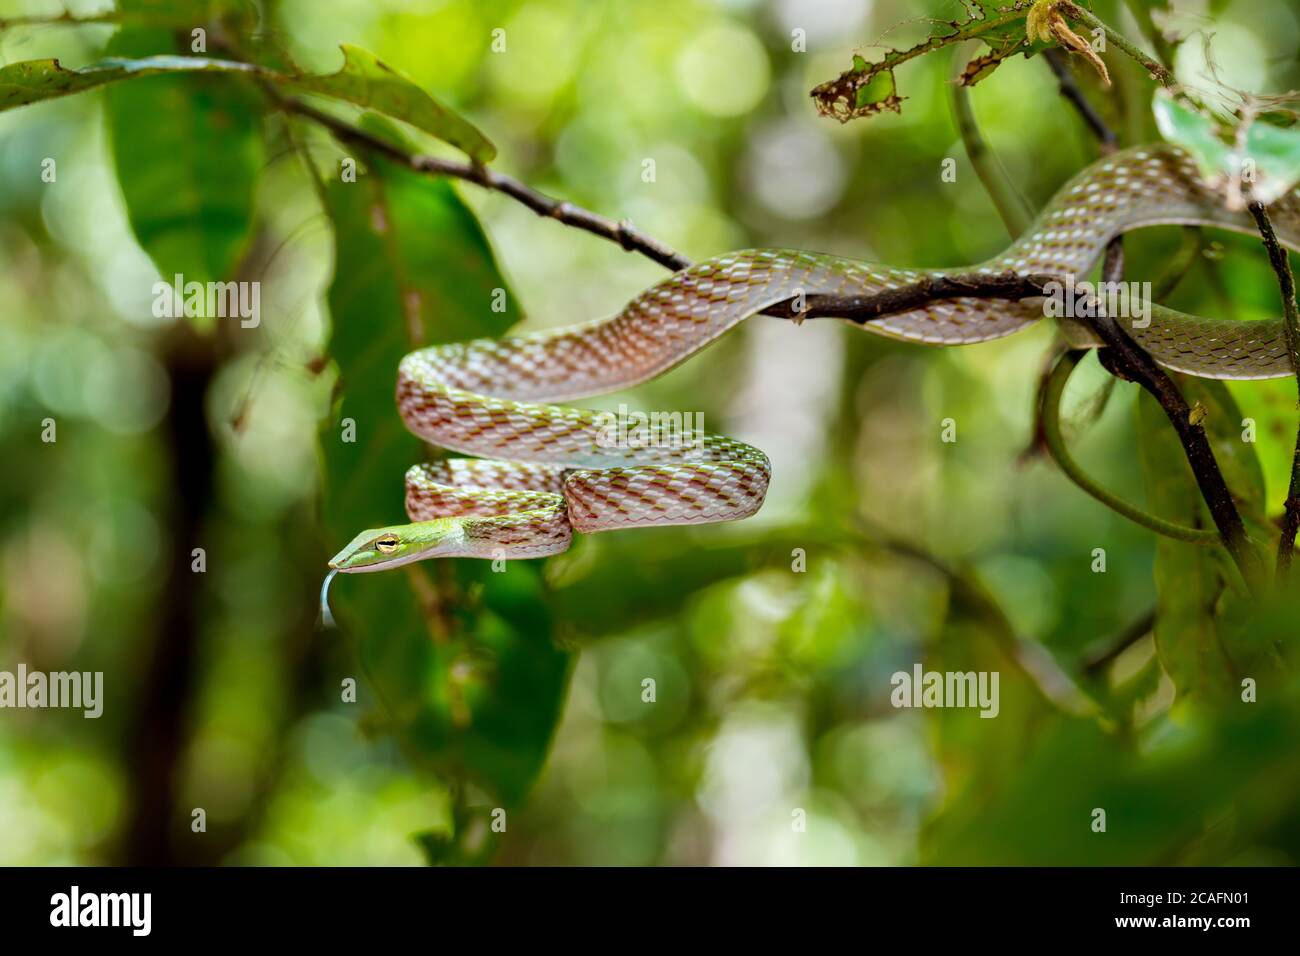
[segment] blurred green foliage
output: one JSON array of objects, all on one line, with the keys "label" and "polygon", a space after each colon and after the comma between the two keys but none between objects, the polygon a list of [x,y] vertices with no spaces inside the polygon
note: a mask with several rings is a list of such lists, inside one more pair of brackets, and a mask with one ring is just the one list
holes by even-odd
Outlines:
[{"label": "blurred green foliage", "polygon": [[[623,864],[1294,863],[1300,851],[1300,690],[1282,662],[1296,637],[1294,595],[1247,601],[1216,550],[1157,540],[1086,496],[1026,448],[1050,327],[959,350],[904,346],[834,323],[755,320],[679,370],[599,405],[702,411],[710,426],[768,450],[776,473],[765,511],[745,524],[590,536],[547,563],[442,562],[334,582],[340,631],[316,629],[317,594],[328,556],[361,529],[402,521],[402,472],[430,452],[403,429],[392,402],[396,360],[415,345],[563,325],[609,314],[664,273],[651,262],[472,187],[418,175],[280,112],[259,81],[239,76],[141,76],[0,116],[0,669],[103,670],[107,697],[99,721],[61,710],[0,710],[0,863],[475,863]],[[352,43],[349,93],[319,89],[312,105],[438,156],[474,149],[532,186],[636,225],[695,259],[746,246],[800,247],[913,267],[975,262],[1000,249],[1007,236],[965,155],[948,107],[948,50],[899,65],[902,111],[843,126],[817,118],[807,92],[885,42],[905,50],[956,5],[909,0],[307,2],[132,2],[101,24],[5,23],[52,12],[36,0],[0,0],[0,67],[54,57],[73,70],[106,56],[203,55],[329,78]],[[1011,57],[970,92],[985,138],[1034,206],[1097,153],[1040,57]],[[1253,534],[1267,538],[1286,490],[1296,413],[1293,381],[1210,385],[1182,381],[1210,413],[1206,423]],[[1071,438],[1080,461],[1110,489],[1184,524],[1206,521],[1171,431],[1121,383],[1100,418]],[[1172,31],[1214,28],[1213,57],[1223,82],[1259,92],[1300,87],[1300,16],[1286,0],[1173,4]],[[1255,239],[1206,232],[1207,248],[1166,303],[1187,312],[1253,319],[1278,314],[1277,286]],[[153,284],[174,274],[262,283],[261,324],[163,319],[151,308]],[[1000,714],[892,708],[890,676],[925,669],[999,672]],[[1146,74],[1110,52],[1111,92],[1082,68],[1079,82],[1127,143],[1157,138]],[[1183,239],[1171,226],[1126,240],[1128,277],[1157,279]],[[1090,357],[1073,377],[1066,405],[1082,420],[1106,375]],[[1180,43],[1173,65],[1184,82],[1207,83],[1201,42]],[[1097,0],[1091,8],[1133,37],[1128,3]],[[1117,651],[1116,641],[1154,607],[1157,629]],[[410,123],[399,131],[339,100]],[[1242,418],[1257,423],[1258,444],[1242,447]],[[438,104],[466,118],[457,140]],[[957,442],[938,440],[944,418],[957,420]],[[1257,682],[1257,702],[1241,702],[1242,677]]]}]

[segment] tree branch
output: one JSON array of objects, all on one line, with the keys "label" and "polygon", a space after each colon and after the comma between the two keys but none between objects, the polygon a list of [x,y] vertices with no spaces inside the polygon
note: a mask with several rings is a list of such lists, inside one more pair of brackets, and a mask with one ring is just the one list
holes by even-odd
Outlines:
[{"label": "tree branch", "polygon": [[[640,254],[673,271],[690,267],[692,260],[633,228],[630,222],[613,220],[573,204],[544,195],[512,177],[477,164],[410,153],[393,144],[300,101],[288,99],[269,91],[285,110],[311,120],[326,128],[337,140],[371,150],[417,172],[456,178],[505,194],[543,216],[619,244],[623,249]],[[808,294],[802,311],[795,311],[790,300],[769,308],[763,313],[783,319],[842,318],[861,323],[922,307],[935,300],[967,297],[1018,300],[1041,295],[1044,284],[1061,278],[1046,274],[1030,275],[1007,272],[991,274],[975,273],[922,278],[911,284],[871,294],[843,296]]]},{"label": "tree branch", "polygon": [[[1128,334],[1111,316],[1096,316],[1088,322],[1106,345],[1099,357],[1112,373],[1138,384],[1157,399],[1180,439],[1199,488],[1226,549],[1233,559],[1251,590],[1258,592],[1262,581],[1262,575],[1241,518],[1203,427],[1192,422],[1190,407],[1174,381]],[[1107,250],[1103,276],[1107,282],[1120,282],[1123,272],[1123,251],[1118,242],[1112,241]]]},{"label": "tree branch", "polygon": [[[1277,277],[1282,301],[1287,345],[1300,390],[1300,312],[1297,308],[1295,283],[1288,256],[1279,243],[1266,210],[1261,203],[1253,201],[1247,205],[1257,224],[1272,267]],[[1298,429],[1288,493],[1276,561],[1276,571],[1279,581],[1289,575],[1298,531],[1300,531],[1300,429]]]},{"label": "tree branch", "polygon": [[639,253],[666,268],[675,271],[690,267],[691,260],[634,228],[628,220],[615,221],[568,202],[556,199],[534,190],[518,180],[482,165],[410,153],[377,136],[370,134],[303,102],[284,98],[273,92],[274,98],[289,111],[309,119],[326,128],[338,141],[358,145],[418,172],[458,178],[511,197],[536,213],[617,243],[626,250]]},{"label": "tree branch", "polygon": [[1154,282],[1152,295],[1153,301],[1162,301],[1174,292],[1201,256],[1204,245],[1204,235],[1199,226],[1183,226],[1182,231],[1182,240],[1178,251],[1167,261],[1164,271]]},{"label": "tree branch", "polygon": [[1049,274],[1022,274],[1007,271],[999,273],[967,273],[948,275],[924,276],[912,283],[865,295],[835,296],[808,296],[804,318],[826,317],[845,318],[860,324],[891,315],[918,309],[934,301],[958,298],[992,298],[1013,301],[1042,296],[1047,284],[1060,281],[1062,277]]}]

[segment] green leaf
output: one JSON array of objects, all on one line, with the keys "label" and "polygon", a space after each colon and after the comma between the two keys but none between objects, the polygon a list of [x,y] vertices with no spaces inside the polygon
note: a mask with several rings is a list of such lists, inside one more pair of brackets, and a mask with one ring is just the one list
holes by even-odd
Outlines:
[{"label": "green leaf", "polygon": [[973,0],[967,5],[971,15],[964,21],[936,21],[936,31],[925,40],[906,50],[890,50],[877,62],[869,62],[859,54],[854,54],[851,67],[837,78],[818,85],[811,93],[819,113],[843,122],[885,111],[900,112],[904,98],[897,93],[894,72],[899,65],[943,47],[975,39],[983,40],[994,52],[973,62],[962,82],[971,85],[986,76],[1004,60],[1017,52],[1032,53],[1033,47],[1025,41],[1025,11],[1005,8],[988,0]]},{"label": "green leaf", "polygon": [[291,85],[300,90],[346,101],[408,123],[457,147],[477,162],[488,162],[496,156],[496,150],[492,143],[470,123],[440,104],[411,80],[364,49],[348,44],[341,44],[345,59],[343,67],[337,73],[320,76],[301,76],[291,80]]},{"label": "green leaf", "polygon": [[1256,121],[1247,131],[1245,157],[1253,160],[1256,164],[1255,180],[1252,189],[1253,197],[1266,205],[1286,195],[1300,180],[1300,127],[1283,128]]},{"label": "green leaf", "polygon": [[896,93],[894,73],[888,69],[877,73],[867,82],[857,88],[855,99],[855,110],[861,111],[868,109],[892,109],[896,111],[900,100]]},{"label": "green leaf", "polygon": [[1220,139],[1218,131],[1213,121],[1182,103],[1163,91],[1157,91],[1153,103],[1157,126],[1164,138],[1183,147],[1192,155],[1205,175],[1212,176],[1226,168],[1230,151],[1227,145]]},{"label": "green leaf", "polygon": [[1007,59],[1018,52],[1023,52],[1022,44],[1015,43],[1000,47],[994,47],[988,52],[972,59],[963,69],[957,78],[958,84],[968,87],[973,86],[989,76]]},{"label": "green leaf", "polygon": [[[378,158],[355,184],[332,179],[325,194],[336,237],[335,275],[328,294],[334,329],[329,349],[338,366],[342,399],[321,438],[325,477],[324,524],[335,548],[366,528],[403,522],[403,473],[426,456],[426,447],[404,428],[393,402],[397,364],[405,353],[422,344],[501,334],[519,319],[512,295],[505,312],[492,311],[493,290],[506,288],[482,229],[447,182],[422,177]],[[429,766],[448,776],[471,779],[507,806],[521,801],[541,767],[563,704],[572,657],[553,643],[553,617],[536,562],[509,562],[504,572],[494,574],[488,561],[424,562],[393,572],[340,576],[333,585],[333,602],[344,633],[355,639],[365,675],[380,704],[381,719]],[[355,424],[355,442],[341,438],[344,418]]]},{"label": "green leaf", "polygon": [[66,69],[55,59],[23,61],[0,68],[0,112],[41,101],[74,94],[129,78],[151,76],[162,74],[203,72],[255,74],[259,71],[254,65],[201,57],[161,55],[136,59],[111,57],[77,70]]},{"label": "green leaf", "polygon": [[344,66],[336,73],[324,75],[288,74],[258,65],[227,60],[187,56],[158,55],[136,58],[116,56],[77,70],[67,70],[56,59],[25,61],[0,68],[0,111],[84,91],[130,78],[201,72],[242,75],[271,82],[290,91],[320,95],[380,112],[458,147],[476,162],[488,162],[497,154],[494,145],[468,121],[443,106],[411,80],[366,51],[344,43]]},{"label": "green leaf", "polygon": [[1235,131],[1221,128],[1211,117],[1202,114],[1162,91],[1157,93],[1153,107],[1158,127],[1165,139],[1181,146],[1191,154],[1205,177],[1227,191],[1233,206],[1241,204],[1240,191],[1248,191],[1251,197],[1266,205],[1286,195],[1300,180],[1300,127],[1283,128],[1256,121],[1250,123],[1239,148]]},{"label": "green leaf", "polygon": [[[168,282],[178,273],[187,281],[208,282],[231,277],[251,237],[257,180],[264,161],[261,99],[245,86],[206,76],[187,75],[160,81],[151,80],[108,89],[105,108],[114,162],[132,228],[139,242]],[[165,30],[128,27],[113,38],[111,50],[131,54],[170,45],[172,36]]]}]

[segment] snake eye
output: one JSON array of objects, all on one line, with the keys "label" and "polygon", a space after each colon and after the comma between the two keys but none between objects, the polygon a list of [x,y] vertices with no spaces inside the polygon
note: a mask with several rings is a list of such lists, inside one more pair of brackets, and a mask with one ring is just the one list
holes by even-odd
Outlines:
[{"label": "snake eye", "polygon": [[391,554],[397,550],[399,543],[399,539],[397,535],[393,534],[386,534],[376,539],[374,545],[379,552],[383,554]]}]

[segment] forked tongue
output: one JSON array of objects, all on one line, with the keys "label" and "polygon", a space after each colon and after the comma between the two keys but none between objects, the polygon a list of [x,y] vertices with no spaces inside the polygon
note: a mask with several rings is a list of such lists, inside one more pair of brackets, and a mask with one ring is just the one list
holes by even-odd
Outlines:
[{"label": "forked tongue", "polygon": [[338,569],[331,569],[323,581],[320,596],[321,624],[326,629],[336,629],[337,625],[329,607],[328,598],[328,589],[335,575],[339,573]]}]

